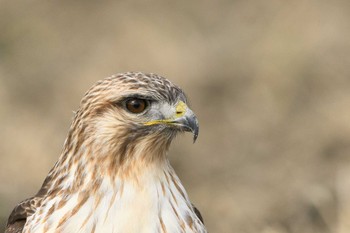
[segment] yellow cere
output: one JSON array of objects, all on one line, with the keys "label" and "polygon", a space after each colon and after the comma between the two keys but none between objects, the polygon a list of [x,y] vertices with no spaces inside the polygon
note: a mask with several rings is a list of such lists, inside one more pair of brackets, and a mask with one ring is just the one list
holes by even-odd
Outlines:
[{"label": "yellow cere", "polygon": [[186,111],[187,107],[187,105],[182,101],[181,101],[177,104],[176,109],[176,117],[180,117],[184,115]]},{"label": "yellow cere", "polygon": [[[179,101],[179,102],[176,106],[175,119],[181,117],[185,114],[187,107],[187,106],[183,101]],[[165,123],[170,123],[174,120],[172,119],[166,119],[162,120],[155,120],[143,123],[145,124],[143,125],[153,125]]]}]

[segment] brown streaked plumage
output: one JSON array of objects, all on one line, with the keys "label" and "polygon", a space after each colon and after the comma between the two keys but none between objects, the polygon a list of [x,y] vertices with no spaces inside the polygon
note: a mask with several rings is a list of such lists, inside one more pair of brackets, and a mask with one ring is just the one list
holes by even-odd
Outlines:
[{"label": "brown streaked plumage", "polygon": [[72,122],[61,156],[49,173],[38,193],[33,197],[18,204],[9,217],[5,233],[74,232],[138,232],[206,232],[200,213],[190,202],[187,194],[166,156],[170,143],[177,133],[183,131],[193,131],[195,141],[198,134],[198,123],[194,114],[187,105],[187,100],[183,91],[166,79],[154,74],[135,73],[131,72],[112,76],[97,82],[84,96]]}]

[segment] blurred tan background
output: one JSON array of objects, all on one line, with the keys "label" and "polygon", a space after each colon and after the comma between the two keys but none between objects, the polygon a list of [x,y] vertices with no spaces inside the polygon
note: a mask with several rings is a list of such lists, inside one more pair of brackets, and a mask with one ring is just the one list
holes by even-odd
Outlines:
[{"label": "blurred tan background", "polygon": [[350,1],[299,0],[291,1],[266,0],[172,1],[83,1],[1,0],[0,6],[0,232],[14,204],[37,192],[48,171],[59,156],[73,113],[85,91],[97,80],[118,72],[131,71],[154,72],[169,78],[185,90],[200,121],[201,128],[198,142],[193,146],[190,135],[179,137],[174,143],[169,156],[192,200],[200,208],[209,232],[262,233],[350,233]]}]

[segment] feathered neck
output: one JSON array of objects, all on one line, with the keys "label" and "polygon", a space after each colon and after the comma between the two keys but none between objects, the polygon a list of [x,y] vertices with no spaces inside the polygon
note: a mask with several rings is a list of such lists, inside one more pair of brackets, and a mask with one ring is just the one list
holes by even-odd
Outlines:
[{"label": "feathered neck", "polygon": [[89,133],[92,130],[82,124],[73,122],[73,125],[65,142],[63,151],[59,159],[49,174],[51,178],[51,192],[61,192],[74,193],[80,190],[97,190],[104,180],[109,180],[113,186],[116,179],[133,179],[136,183],[141,174],[152,170],[167,171],[171,168],[166,156],[168,150],[173,137],[164,137],[158,134],[143,135],[143,137],[130,133],[122,133],[129,136],[125,138],[118,138],[118,134],[108,138]]},{"label": "feathered neck", "polygon": [[[146,135],[142,137],[135,137],[135,140],[110,142],[105,145],[103,139],[85,137],[82,141],[71,133],[66,140],[63,153],[49,175],[48,191],[43,199],[42,208],[33,218],[37,218],[41,223],[40,227],[49,232],[55,232],[59,230],[63,232],[107,232],[111,229],[118,229],[117,232],[152,232],[156,229],[160,229],[164,232],[206,232],[204,227],[199,218],[197,217],[185,190],[166,157],[171,140],[160,140],[159,135]],[[136,224],[130,219],[140,219]],[[71,146],[79,143],[79,148]],[[28,226],[28,232],[33,228]]]}]

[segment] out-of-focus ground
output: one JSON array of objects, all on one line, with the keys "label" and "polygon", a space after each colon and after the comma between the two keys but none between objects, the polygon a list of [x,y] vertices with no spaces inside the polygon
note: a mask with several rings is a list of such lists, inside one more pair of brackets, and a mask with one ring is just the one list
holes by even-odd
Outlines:
[{"label": "out-of-focus ground", "polygon": [[59,156],[73,113],[85,91],[96,81],[117,72],[132,71],[154,72],[169,78],[185,90],[200,121],[201,130],[198,142],[193,146],[190,135],[179,137],[174,143],[169,155],[192,200],[200,208],[209,232],[262,233],[350,233],[350,1],[297,0],[293,1],[268,0],[264,1],[239,0],[235,1],[128,1],[61,1],[25,0],[10,1],[2,0],[0,5],[0,223],[3,228],[7,217],[16,203],[34,194],[39,188],[48,171]]}]

